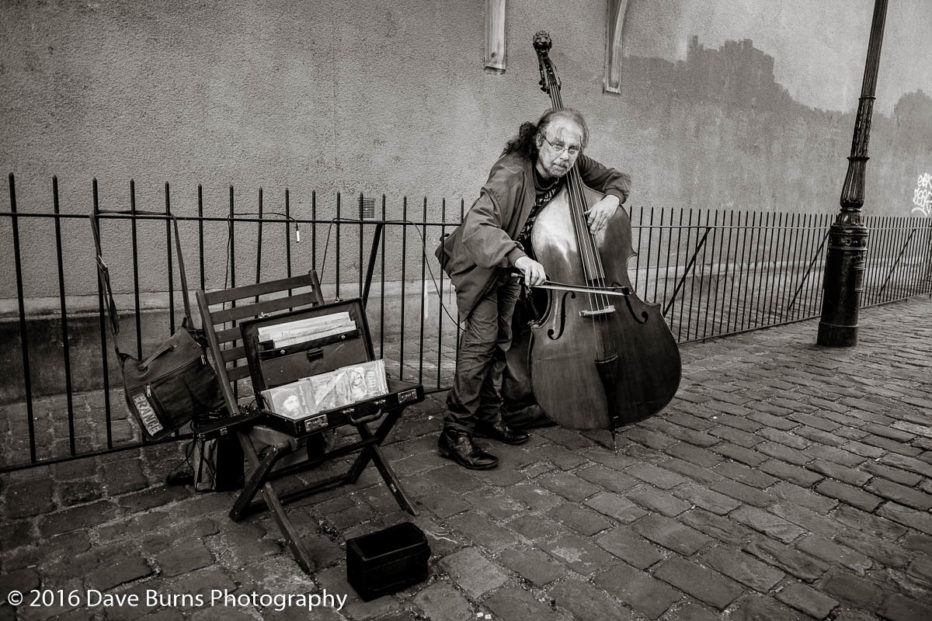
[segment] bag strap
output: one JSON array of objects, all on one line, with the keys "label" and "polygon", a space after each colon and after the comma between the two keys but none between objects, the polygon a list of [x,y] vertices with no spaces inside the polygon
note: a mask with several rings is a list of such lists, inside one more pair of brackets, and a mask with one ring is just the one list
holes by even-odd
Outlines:
[{"label": "bag strap", "polygon": [[119,322],[113,297],[108,268],[102,257],[98,217],[97,212],[93,211],[90,217],[91,226],[96,250],[96,261],[99,284],[102,291],[103,304],[108,315],[110,328],[112,336],[113,346],[118,358],[122,360],[124,356],[120,351],[118,346]]},{"label": "bag strap", "polygon": [[102,210],[96,209],[91,212],[90,218],[96,250],[96,259],[99,279],[103,292],[104,302],[110,321],[110,326],[114,339],[114,350],[121,356],[116,340],[119,333],[119,325],[117,313],[113,297],[108,268],[103,259],[99,227],[99,218],[101,214],[134,215],[156,216],[160,218],[169,217],[173,224],[175,244],[181,283],[184,294],[183,301],[185,317],[183,326],[190,329],[194,329],[189,298],[189,292],[177,218],[171,213],[140,210]]}]

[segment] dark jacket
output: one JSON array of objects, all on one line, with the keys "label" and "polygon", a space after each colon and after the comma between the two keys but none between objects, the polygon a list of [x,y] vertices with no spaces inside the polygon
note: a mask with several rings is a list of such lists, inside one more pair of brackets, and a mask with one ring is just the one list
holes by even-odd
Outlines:
[{"label": "dark jacket", "polygon": [[[515,239],[523,228],[535,202],[535,190],[533,174],[533,162],[518,154],[510,154],[502,157],[494,164],[479,197],[466,214],[461,224],[441,244],[435,253],[455,287],[460,321],[464,320],[493,284],[498,268],[511,268],[517,259],[526,255],[522,247]],[[622,203],[626,200],[630,186],[630,177],[626,174],[606,167],[581,153],[575,164],[584,183],[592,189],[618,197]]]}]

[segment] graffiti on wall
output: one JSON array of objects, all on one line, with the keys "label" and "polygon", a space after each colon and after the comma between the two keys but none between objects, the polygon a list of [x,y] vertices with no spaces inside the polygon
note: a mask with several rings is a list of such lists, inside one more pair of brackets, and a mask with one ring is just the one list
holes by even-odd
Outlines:
[{"label": "graffiti on wall", "polygon": [[914,207],[911,213],[916,214],[917,212],[926,217],[932,216],[932,174],[926,173],[919,176],[913,199]]}]

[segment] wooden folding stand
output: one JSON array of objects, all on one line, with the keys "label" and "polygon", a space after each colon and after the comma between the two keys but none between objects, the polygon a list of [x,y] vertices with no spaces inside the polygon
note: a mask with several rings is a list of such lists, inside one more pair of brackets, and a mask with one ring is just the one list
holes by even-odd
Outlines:
[{"label": "wooden folding stand", "polygon": [[[249,422],[233,427],[247,460],[245,485],[229,514],[237,522],[257,510],[270,509],[301,568],[311,574],[315,565],[283,507],[286,503],[338,486],[356,482],[367,465],[373,463],[401,508],[414,515],[415,511],[380,448],[407,405],[424,400],[423,386],[389,379],[388,394],[346,406],[317,413],[304,419],[287,420],[260,409],[260,416],[249,419],[236,398],[235,382],[249,381],[257,398],[262,391],[343,366],[375,359],[362,300],[357,299],[324,304],[316,272],[312,271],[306,275],[216,291],[197,291],[199,309],[231,420]],[[257,337],[258,328],[308,317],[317,317],[336,312],[348,312],[356,325],[356,331],[273,350],[262,350]],[[359,453],[347,471],[280,494],[272,482],[285,476],[313,469],[324,463],[354,453]],[[325,432],[344,426],[351,426],[360,438],[352,443],[331,447],[322,439]],[[373,431],[367,426],[380,418],[382,422]]]}]

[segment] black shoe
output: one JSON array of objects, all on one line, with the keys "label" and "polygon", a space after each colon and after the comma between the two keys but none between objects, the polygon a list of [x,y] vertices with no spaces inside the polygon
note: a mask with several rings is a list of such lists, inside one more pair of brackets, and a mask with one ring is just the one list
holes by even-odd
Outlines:
[{"label": "black shoe", "polygon": [[438,451],[441,456],[452,460],[464,467],[470,469],[482,470],[494,468],[498,465],[498,459],[494,456],[483,450],[474,443],[472,436],[465,432],[458,431],[453,429],[445,428],[441,433],[438,442]]},{"label": "black shoe", "polygon": [[488,438],[512,445],[518,445],[523,444],[528,441],[530,436],[525,432],[513,429],[506,424],[503,420],[500,420],[493,424],[485,423],[477,423],[474,435],[478,437]]}]

